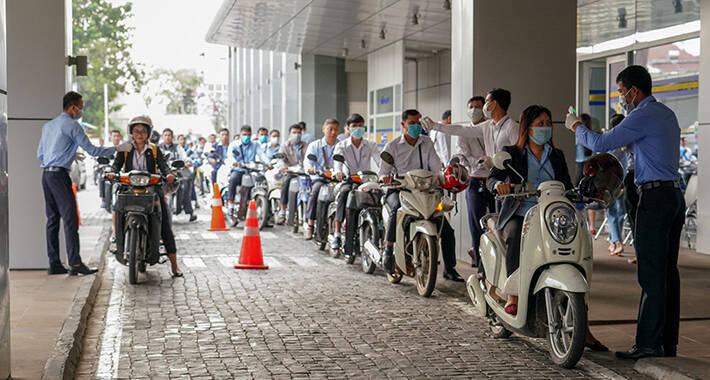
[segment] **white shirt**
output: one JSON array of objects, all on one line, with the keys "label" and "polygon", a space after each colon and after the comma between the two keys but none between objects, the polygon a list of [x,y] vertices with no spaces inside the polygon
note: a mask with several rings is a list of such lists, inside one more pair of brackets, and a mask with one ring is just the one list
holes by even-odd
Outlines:
[{"label": "white shirt", "polygon": [[147,165],[145,152],[150,148],[149,144],[145,144],[142,151],[138,151],[138,148],[134,145],[134,151],[132,160],[132,164],[133,170],[147,171]]},{"label": "white shirt", "polygon": [[[388,143],[387,143],[383,151],[390,153],[394,159],[395,166],[400,175],[412,170],[421,169],[437,172],[442,168],[442,164],[434,148],[434,144],[429,137],[421,135],[418,138],[414,146],[410,145],[406,140],[403,134]],[[392,166],[382,160],[379,172],[379,176],[387,176],[392,175],[396,172]]]},{"label": "white shirt", "polygon": [[359,147],[356,147],[351,138],[346,138],[336,144],[334,154],[342,155],[345,159],[345,165],[335,160],[334,167],[336,173],[340,172],[347,175],[354,174],[360,171],[364,171],[371,170],[371,161],[374,159],[378,167],[380,163],[379,151],[375,142],[363,138]]},{"label": "white shirt", "polygon": [[[453,157],[459,157],[462,165],[466,166],[471,177],[487,178],[490,170],[483,168],[478,168],[477,161],[486,155],[484,142],[481,138],[459,137],[457,143],[456,153],[453,154]],[[465,127],[475,129],[477,125],[471,124]]]},{"label": "white shirt", "polygon": [[429,138],[433,141],[435,149],[442,163],[449,163],[449,155],[451,143],[451,136],[439,131],[433,130],[429,132]]},{"label": "white shirt", "polygon": [[436,123],[432,129],[453,135],[472,138],[482,138],[484,143],[485,150],[485,154],[490,157],[494,156],[497,152],[501,151],[503,147],[513,145],[517,143],[519,133],[518,124],[511,119],[510,116],[506,115],[496,123],[491,119],[472,127],[457,125],[447,125]]}]

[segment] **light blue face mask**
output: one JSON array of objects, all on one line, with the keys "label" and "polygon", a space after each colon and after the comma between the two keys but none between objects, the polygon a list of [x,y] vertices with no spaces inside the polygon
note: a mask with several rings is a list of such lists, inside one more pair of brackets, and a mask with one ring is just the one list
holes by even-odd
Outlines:
[{"label": "light blue face mask", "polygon": [[533,127],[533,134],[530,136],[533,141],[534,142],[539,145],[543,145],[547,143],[551,139],[552,133],[552,127]]},{"label": "light blue face mask", "polygon": [[365,133],[365,127],[352,127],[351,130],[351,136],[355,138],[356,139],[362,139]]},{"label": "light blue face mask", "polygon": [[244,144],[249,144],[251,141],[251,136],[249,135],[245,135],[241,136],[241,142]]},{"label": "light blue face mask", "polygon": [[260,142],[262,143],[266,143],[268,141],[268,137],[267,135],[264,135],[260,136]]},{"label": "light blue face mask", "polygon": [[423,127],[419,124],[411,124],[407,126],[407,132],[409,136],[416,139],[422,133]]}]

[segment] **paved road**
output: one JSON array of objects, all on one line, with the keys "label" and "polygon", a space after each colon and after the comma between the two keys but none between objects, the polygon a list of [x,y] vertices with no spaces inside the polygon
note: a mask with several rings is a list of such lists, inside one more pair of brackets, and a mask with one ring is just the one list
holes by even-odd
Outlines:
[{"label": "paved road", "polygon": [[491,337],[486,323],[474,314],[469,300],[437,291],[428,299],[419,297],[411,278],[398,285],[390,285],[382,274],[368,275],[361,272],[359,265],[349,266],[316,250],[314,246],[278,227],[262,233],[264,255],[271,268],[266,271],[235,270],[232,266],[238,255],[241,231],[207,233],[207,214],[201,214],[198,223],[187,224],[182,216],[176,219],[175,228],[184,278],[170,279],[168,264],[153,266],[135,287],[127,284],[127,270],[110,258],[97,301],[91,316],[78,369],[78,378],[168,378],[172,379],[233,378],[505,378],[509,379],[552,378],[642,378],[626,363],[614,360],[609,355],[593,356],[587,354],[576,370],[564,370],[551,363],[542,342],[516,337],[501,341]]}]

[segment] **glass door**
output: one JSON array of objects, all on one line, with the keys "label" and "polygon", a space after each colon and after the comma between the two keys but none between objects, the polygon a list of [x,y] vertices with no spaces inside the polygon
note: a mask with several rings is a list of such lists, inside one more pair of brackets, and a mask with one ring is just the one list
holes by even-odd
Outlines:
[{"label": "glass door", "polygon": [[628,65],[627,55],[619,55],[606,58],[606,75],[607,93],[605,119],[604,125],[601,128],[606,128],[609,124],[611,116],[622,113],[621,107],[619,103],[619,94],[616,79],[617,75]]}]

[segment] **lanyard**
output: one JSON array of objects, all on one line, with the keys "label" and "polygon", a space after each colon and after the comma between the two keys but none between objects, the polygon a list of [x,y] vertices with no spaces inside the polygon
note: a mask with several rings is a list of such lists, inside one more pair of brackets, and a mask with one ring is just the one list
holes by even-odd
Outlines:
[{"label": "lanyard", "polygon": [[[353,150],[353,158],[355,162],[355,168],[353,169],[357,169],[360,168],[360,163],[362,160],[361,154],[357,154],[359,153],[359,149],[352,144],[351,145],[351,146]],[[363,146],[361,146],[360,149],[363,149]],[[349,174],[353,174],[355,173],[351,173]]]}]

